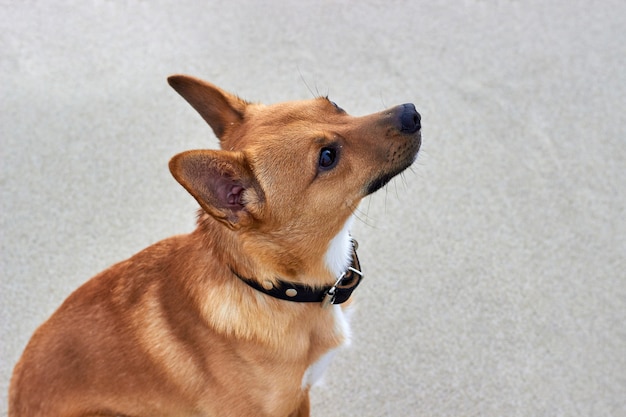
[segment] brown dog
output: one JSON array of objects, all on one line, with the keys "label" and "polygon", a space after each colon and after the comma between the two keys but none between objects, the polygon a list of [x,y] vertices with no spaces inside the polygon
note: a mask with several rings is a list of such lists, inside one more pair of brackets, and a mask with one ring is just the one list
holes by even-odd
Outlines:
[{"label": "brown dog", "polygon": [[220,139],[223,150],[195,150],[176,155],[169,164],[173,176],[195,197],[202,209],[195,232],[160,241],[127,260],[110,267],[76,290],[34,334],[13,373],[9,398],[9,416],[133,416],[309,416],[309,388],[321,374],[333,351],[347,340],[349,330],[342,304],[361,280],[358,262],[349,232],[353,212],[362,198],[377,190],[414,161],[420,146],[420,117],[411,103],[363,117],[352,117],[326,98],[264,106],[249,103],[200,80],[181,75],[169,77],[170,84],[200,113]]}]

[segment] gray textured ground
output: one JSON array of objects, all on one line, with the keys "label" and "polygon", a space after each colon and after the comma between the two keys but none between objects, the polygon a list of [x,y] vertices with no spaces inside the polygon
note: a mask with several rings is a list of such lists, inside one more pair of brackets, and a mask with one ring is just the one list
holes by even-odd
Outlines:
[{"label": "gray textured ground", "polygon": [[168,158],[183,150],[218,145],[198,115],[164,82],[168,74],[180,72],[197,75],[254,101],[273,102],[311,97],[310,90],[328,95],[353,115],[366,114],[412,100],[423,115],[423,155],[413,169],[362,205],[354,232],[361,244],[360,254],[367,276],[358,294],[353,346],[338,356],[323,385],[313,392],[313,416],[622,416],[626,414],[626,103],[626,1],[461,1],[442,4],[420,1],[222,1],[134,2],[0,2],[1,277],[0,338],[0,414],[6,413],[6,392],[11,369],[34,329],[80,284],[105,267],[166,236],[192,230],[196,204],[168,174]]}]

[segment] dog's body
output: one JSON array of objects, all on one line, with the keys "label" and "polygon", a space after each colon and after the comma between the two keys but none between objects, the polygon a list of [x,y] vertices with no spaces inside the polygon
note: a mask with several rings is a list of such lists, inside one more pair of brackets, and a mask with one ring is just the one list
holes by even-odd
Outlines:
[{"label": "dog's body", "polygon": [[331,288],[351,266],[355,257],[349,232],[353,212],[362,198],[378,189],[413,162],[420,146],[420,119],[414,107],[408,104],[365,117],[352,117],[325,98],[265,106],[246,102],[200,80],[185,76],[172,76],[169,83],[206,119],[220,139],[223,151],[189,151],[175,156],[169,164],[174,177],[197,199],[203,209],[194,233],[166,239],[97,275],[73,293],[44,325],[36,331],[14,371],[9,396],[9,417],[57,416],[309,416],[308,392],[337,348],[348,340],[349,330],[343,304],[292,301],[274,297],[261,290],[279,289],[286,281],[300,288]]}]

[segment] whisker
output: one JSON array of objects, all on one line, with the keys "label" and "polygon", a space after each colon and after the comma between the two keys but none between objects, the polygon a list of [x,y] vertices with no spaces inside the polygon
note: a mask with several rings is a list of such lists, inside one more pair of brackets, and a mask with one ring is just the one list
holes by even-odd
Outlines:
[{"label": "whisker", "polygon": [[314,92],[309,85],[303,75],[299,67],[299,65],[297,65],[297,69],[300,76],[300,78],[306,87],[313,97],[318,97],[319,97],[319,91],[317,96],[316,96]]},{"label": "whisker", "polygon": [[365,225],[369,227],[375,228],[374,224],[370,223],[369,219],[369,215],[361,210],[357,207],[353,212],[354,215],[356,219]]},{"label": "whisker", "polygon": [[380,99],[383,106],[383,110],[387,108],[387,106],[385,100],[384,101],[382,90],[380,93]]},{"label": "whisker", "polygon": [[[398,181],[400,181],[404,180],[404,177],[402,173],[398,176],[400,178],[395,181],[394,182],[394,187],[396,198],[398,199],[400,198],[400,194],[398,190]],[[406,185],[406,181],[403,181],[403,185],[407,186]]]}]

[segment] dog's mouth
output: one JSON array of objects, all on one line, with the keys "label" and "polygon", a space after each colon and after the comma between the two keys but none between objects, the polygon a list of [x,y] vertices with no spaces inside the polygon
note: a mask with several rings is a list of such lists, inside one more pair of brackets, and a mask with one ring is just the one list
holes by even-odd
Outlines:
[{"label": "dog's mouth", "polygon": [[376,178],[367,185],[366,190],[366,195],[372,194],[382,188],[390,182],[395,176],[399,174],[407,168],[411,164],[407,164],[406,166],[402,168],[390,173],[386,173]]},{"label": "dog's mouth", "polygon": [[[419,131],[417,133],[404,153],[405,156],[398,166],[393,167],[390,171],[382,173],[367,184],[366,188],[366,195],[369,195],[377,191],[386,185],[397,175],[401,173],[410,166],[411,166],[416,159],[421,145],[421,135]],[[395,153],[393,157],[397,157]]]}]

